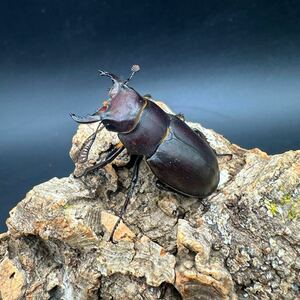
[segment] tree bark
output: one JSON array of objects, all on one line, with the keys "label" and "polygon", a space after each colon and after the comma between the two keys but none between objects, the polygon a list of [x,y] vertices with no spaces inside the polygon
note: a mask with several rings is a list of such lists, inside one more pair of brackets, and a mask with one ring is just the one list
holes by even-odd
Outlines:
[{"label": "tree bark", "polygon": [[[258,149],[246,150],[231,143],[222,136],[195,123],[187,123],[192,127],[201,131],[206,137],[211,146],[219,153],[232,153],[234,158],[220,157],[221,180],[217,191],[204,200],[184,197],[170,192],[157,189],[154,176],[144,161],[141,165],[139,180],[124,218],[115,234],[116,245],[107,241],[129,187],[132,170],[128,167],[129,157],[125,151],[112,163],[95,173],[76,180],[72,174],[65,178],[54,178],[33,188],[11,212],[7,222],[8,232],[0,235],[0,299],[246,299],[295,299],[299,297],[300,277],[300,151],[289,151],[282,154],[270,156]],[[104,130],[98,134],[89,156],[89,160],[83,164],[76,163],[74,174],[80,174],[85,168],[94,164],[106,155],[112,144],[119,143],[116,134]],[[70,153],[72,159],[76,162],[79,149],[87,137],[95,130],[97,125],[79,125]]]}]

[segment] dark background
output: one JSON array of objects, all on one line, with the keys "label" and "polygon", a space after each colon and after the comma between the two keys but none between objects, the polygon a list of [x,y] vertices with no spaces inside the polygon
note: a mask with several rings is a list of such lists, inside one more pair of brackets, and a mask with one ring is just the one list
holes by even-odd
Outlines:
[{"label": "dark background", "polygon": [[66,176],[72,171],[73,165],[68,155],[72,137],[77,127],[68,116],[69,111],[83,114],[95,111],[106,97],[110,81],[97,76],[98,68],[115,72],[127,78],[131,64],[138,63],[142,69],[130,84],[141,93],[150,93],[156,98],[165,100],[174,111],[184,113],[187,120],[197,121],[221,133],[233,142],[248,148],[258,147],[270,153],[278,153],[291,149],[300,149],[300,85],[299,81],[300,61],[300,1],[209,1],[109,1],[13,0],[0,2],[0,212],[0,232],[5,230],[5,220],[9,211],[25,194],[33,186],[55,176],[59,177]]}]

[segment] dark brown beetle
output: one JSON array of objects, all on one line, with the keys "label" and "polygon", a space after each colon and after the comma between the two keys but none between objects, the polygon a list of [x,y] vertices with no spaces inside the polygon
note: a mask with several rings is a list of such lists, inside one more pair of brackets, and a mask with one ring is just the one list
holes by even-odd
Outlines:
[{"label": "dark brown beetle", "polygon": [[203,134],[192,129],[183,121],[181,116],[168,114],[152,101],[150,97],[142,96],[129,86],[128,82],[139,69],[139,65],[133,65],[131,76],[125,81],[120,80],[117,76],[109,72],[99,71],[100,75],[110,77],[114,83],[109,91],[109,100],[104,102],[102,107],[94,114],[81,117],[71,114],[72,118],[79,123],[87,123],[100,122],[97,131],[86,140],[79,154],[79,162],[87,161],[88,153],[97,134],[104,126],[107,130],[117,132],[121,143],[113,148],[104,160],[85,170],[84,175],[111,162],[126,148],[129,154],[134,156],[133,176],[127,197],[118,219],[111,234],[110,240],[113,240],[113,235],[127,207],[137,180],[139,164],[143,157],[157,179],[157,185],[162,188],[188,196],[202,198],[206,197],[215,191],[219,182],[219,170],[216,152],[211,148]]}]

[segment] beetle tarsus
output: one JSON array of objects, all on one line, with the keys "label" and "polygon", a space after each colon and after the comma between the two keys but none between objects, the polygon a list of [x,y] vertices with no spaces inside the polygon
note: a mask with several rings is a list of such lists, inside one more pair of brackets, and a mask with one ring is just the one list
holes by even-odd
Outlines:
[{"label": "beetle tarsus", "polygon": [[119,217],[116,223],[115,223],[109,238],[108,242],[112,242],[113,244],[117,244],[117,242],[113,240],[114,233],[122,219],[123,218]]},{"label": "beetle tarsus", "polygon": [[203,207],[203,211],[202,213],[204,214],[209,211],[211,205],[207,200],[207,199],[202,198],[201,200]]},{"label": "beetle tarsus", "polygon": [[113,241],[111,242],[115,243],[113,239],[114,234],[118,226],[121,221],[124,214],[125,213],[131,198],[136,184],[138,179],[139,168],[141,161],[143,157],[141,156],[136,156],[133,168],[133,172],[131,181],[130,185],[125,201],[121,210],[119,214],[118,219],[113,228],[109,239],[108,241]]}]

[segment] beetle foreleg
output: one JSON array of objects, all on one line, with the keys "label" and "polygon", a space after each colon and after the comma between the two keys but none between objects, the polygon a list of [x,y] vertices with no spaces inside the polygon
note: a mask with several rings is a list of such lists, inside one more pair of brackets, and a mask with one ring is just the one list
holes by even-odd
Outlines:
[{"label": "beetle foreleg", "polygon": [[[100,122],[95,132],[86,139],[81,148],[79,152],[77,161],[81,163],[83,163],[87,161],[89,152],[95,140],[97,133],[99,133],[104,127]],[[102,127],[100,126],[102,125]]]},{"label": "beetle foreleg", "polygon": [[134,161],[133,172],[132,177],[128,193],[127,194],[125,201],[121,210],[119,214],[118,219],[113,228],[109,239],[108,241],[110,241],[114,243],[113,237],[114,233],[118,226],[123,216],[126,211],[128,205],[132,196],[134,189],[138,179],[139,168],[141,160],[142,160],[143,156],[137,156],[135,162]]},{"label": "beetle foreleg", "polygon": [[86,175],[95,170],[104,167],[115,159],[125,148],[123,145],[119,147],[115,146],[108,154],[103,161],[101,161],[93,166],[86,168],[84,172],[80,176],[76,176],[74,175],[75,178],[79,178]]}]

